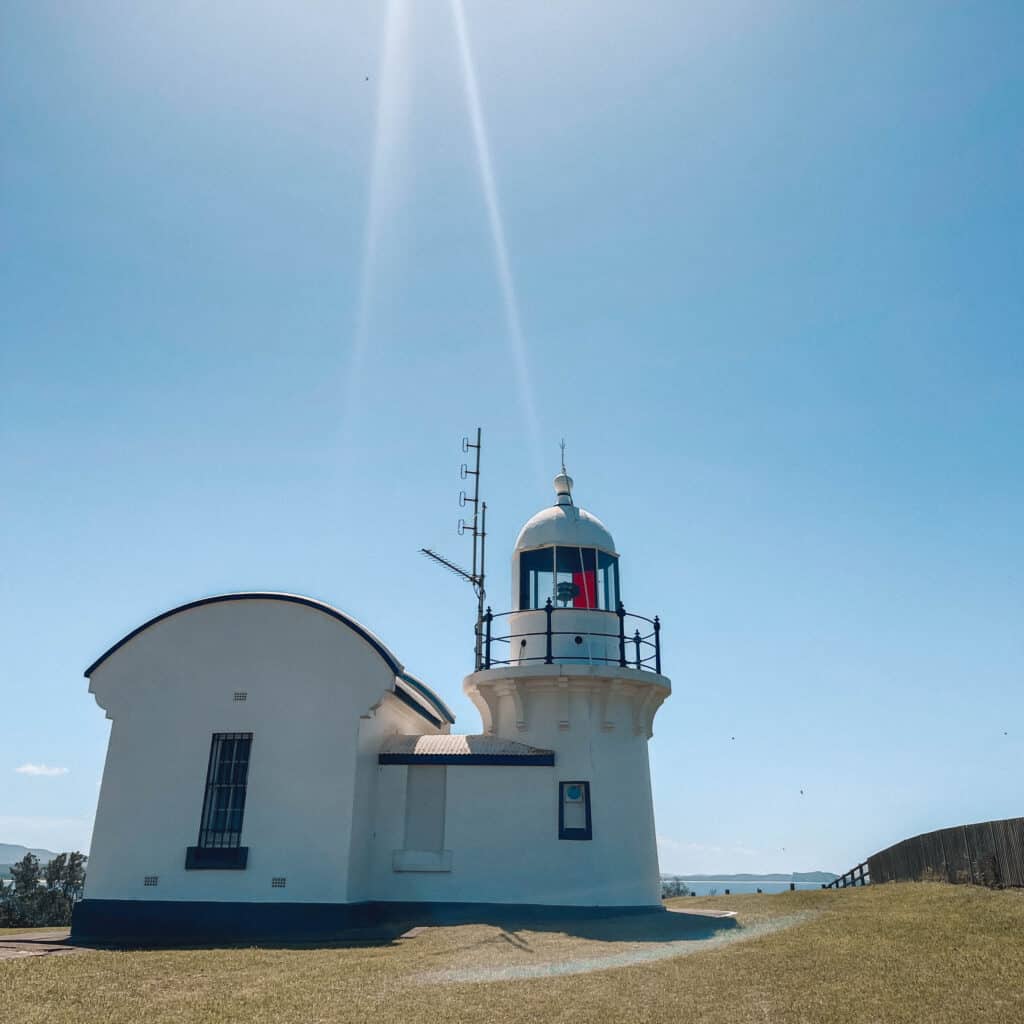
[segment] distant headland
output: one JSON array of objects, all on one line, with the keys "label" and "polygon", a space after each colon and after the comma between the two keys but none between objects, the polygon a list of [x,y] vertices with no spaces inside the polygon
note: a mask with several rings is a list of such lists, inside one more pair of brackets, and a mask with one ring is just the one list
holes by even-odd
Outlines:
[{"label": "distant headland", "polygon": [[816,871],[812,872],[775,873],[765,874],[744,873],[734,874],[721,873],[709,874],[663,874],[662,877],[684,881],[748,882],[792,882],[800,884],[822,884],[831,882],[839,876],[832,872]]}]

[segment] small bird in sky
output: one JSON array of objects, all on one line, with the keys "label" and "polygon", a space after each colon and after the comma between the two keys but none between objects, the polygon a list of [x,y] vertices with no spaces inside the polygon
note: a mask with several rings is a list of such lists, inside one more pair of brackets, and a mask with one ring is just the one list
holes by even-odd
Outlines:
[{"label": "small bird in sky", "polygon": [[799,789],[801,790],[799,791],[801,795],[804,795],[804,791],[803,789]]},{"label": "small bird in sky", "polygon": [[734,741],[735,740],[735,736],[732,736],[731,739],[732,740]]}]

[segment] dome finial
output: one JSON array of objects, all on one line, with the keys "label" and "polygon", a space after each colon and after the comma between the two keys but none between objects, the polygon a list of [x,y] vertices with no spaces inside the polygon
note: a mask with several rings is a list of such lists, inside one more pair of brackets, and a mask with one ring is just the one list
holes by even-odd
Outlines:
[{"label": "dome finial", "polygon": [[573,503],[571,494],[573,485],[573,479],[567,475],[565,463],[565,441],[563,437],[560,444],[561,454],[561,472],[554,480],[554,485],[556,493],[556,505],[572,505]]}]

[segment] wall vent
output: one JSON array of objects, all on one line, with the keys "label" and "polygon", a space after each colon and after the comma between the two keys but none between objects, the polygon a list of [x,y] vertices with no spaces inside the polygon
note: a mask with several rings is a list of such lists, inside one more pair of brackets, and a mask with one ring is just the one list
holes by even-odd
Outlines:
[{"label": "wall vent", "polygon": [[159,881],[158,876],[154,875],[144,876],[144,880],[143,883],[145,887],[157,886]]},{"label": "wall vent", "polygon": [[233,700],[236,702],[243,702],[247,700],[247,692],[243,691],[235,691],[233,695]]},{"label": "wall vent", "polygon": [[271,881],[271,888],[282,888],[286,887],[286,877],[273,877]]}]

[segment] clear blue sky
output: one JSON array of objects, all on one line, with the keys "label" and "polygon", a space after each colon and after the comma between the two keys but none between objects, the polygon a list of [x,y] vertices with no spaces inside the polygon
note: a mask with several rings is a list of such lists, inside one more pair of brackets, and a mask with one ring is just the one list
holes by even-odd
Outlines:
[{"label": "clear blue sky", "polygon": [[[579,501],[609,524],[620,548],[627,606],[664,619],[665,665],[675,692],[658,716],[651,754],[663,870],[843,870],[881,846],[926,829],[1024,813],[1024,654],[1022,640],[1024,373],[1024,70],[1020,3],[465,2],[465,23],[496,200],[490,208],[452,7],[438,0],[349,3],[6,3],[0,40],[2,299],[0,575],[0,840],[59,848],[88,844],[109,727],[81,672],[105,648],[151,615],[204,594],[274,588],[330,600],[368,625],[452,704],[464,732],[480,728],[460,684],[471,665],[473,595],[416,553],[425,544],[468,560],[468,542],[455,536],[461,434],[484,425],[492,603],[508,606],[508,555],[520,524],[549,500],[562,434]],[[495,252],[495,227],[502,229],[522,335],[517,341]],[[67,770],[55,776],[15,771],[25,764]]]}]

